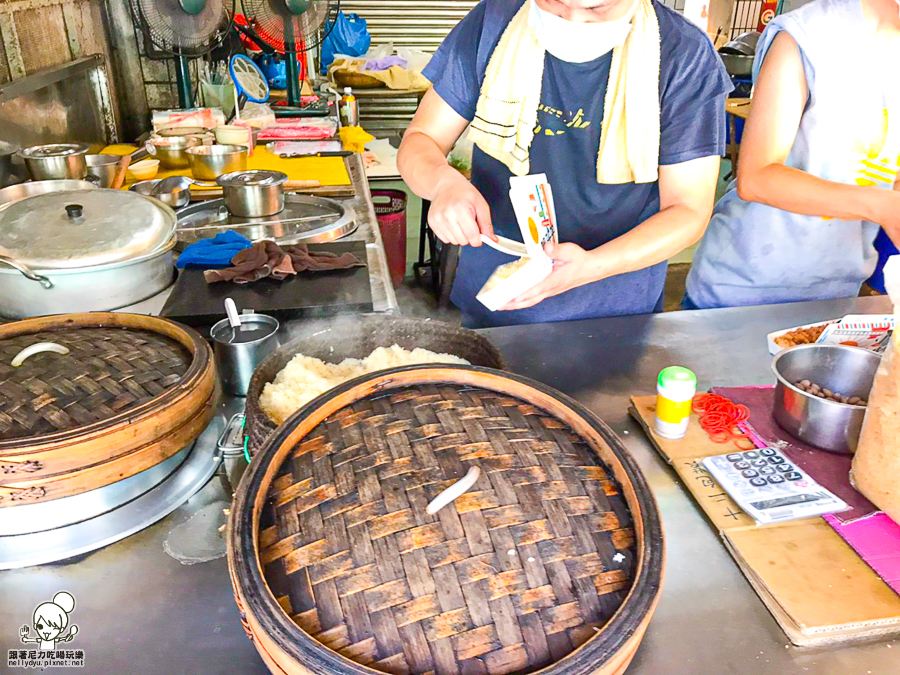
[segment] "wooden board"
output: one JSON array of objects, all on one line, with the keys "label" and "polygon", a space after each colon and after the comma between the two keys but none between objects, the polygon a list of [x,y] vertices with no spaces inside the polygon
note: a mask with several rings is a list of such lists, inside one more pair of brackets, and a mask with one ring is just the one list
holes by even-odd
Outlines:
[{"label": "wooden board", "polygon": [[[247,170],[269,170],[280,171],[286,174],[289,180],[318,180],[322,187],[352,186],[350,177],[344,157],[313,157],[285,158],[269,153],[264,145],[257,145],[247,162]],[[127,154],[135,150],[136,146],[120,144],[106,147],[101,153],[118,155]],[[169,170],[161,169],[155,177],[164,178],[177,175],[192,177],[190,169]],[[207,192],[221,194],[221,188],[205,188],[201,186],[191,185],[191,191],[200,194]],[[128,175],[124,188],[128,188],[135,181]]]},{"label": "wooden board", "polygon": [[802,646],[831,644],[900,634],[900,597],[819,517],[763,526],[759,526],[732,501],[701,464],[702,458],[727,452],[730,446],[711,442],[693,414],[686,438],[676,441],[661,438],[652,431],[656,396],[632,397],[631,413],[644,429],[655,448],[674,469],[722,537],[727,548],[766,606],[793,643]]},{"label": "wooden board", "polygon": [[[200,269],[181,269],[171,294],[162,310],[162,316],[193,326],[210,326],[225,316],[223,303],[226,297],[232,297],[240,311],[250,309],[282,319],[335,315],[342,312],[367,312],[373,309],[368,265],[349,269],[320,272],[304,272],[283,281],[265,279],[246,285],[223,283],[207,284]],[[350,252],[365,263],[367,259],[365,243],[358,241],[309,244],[310,251],[326,250],[339,254]]]}]

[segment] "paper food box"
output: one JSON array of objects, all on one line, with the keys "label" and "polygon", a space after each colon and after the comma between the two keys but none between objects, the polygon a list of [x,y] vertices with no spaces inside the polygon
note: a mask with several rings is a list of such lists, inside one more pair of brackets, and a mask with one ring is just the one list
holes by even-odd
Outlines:
[{"label": "paper food box", "polygon": [[894,317],[890,315],[848,315],[842,318],[799,326],[770,333],[767,337],[769,352],[774,355],[787,348],[801,344],[841,344],[863,348],[879,353],[884,352],[894,328]]},{"label": "paper food box", "polygon": [[497,268],[475,297],[491,311],[496,311],[542,281],[552,272],[553,261],[544,251],[543,246],[550,241],[558,242],[558,230],[551,189],[544,173],[510,178],[510,198],[524,242],[524,250],[520,249],[521,244],[507,240],[507,245],[498,245],[485,238],[487,244],[509,253],[515,251],[524,255]]}]

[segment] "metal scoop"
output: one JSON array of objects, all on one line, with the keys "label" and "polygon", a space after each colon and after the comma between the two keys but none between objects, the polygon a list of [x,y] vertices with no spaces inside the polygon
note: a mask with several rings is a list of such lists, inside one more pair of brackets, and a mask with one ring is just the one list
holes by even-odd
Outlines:
[{"label": "metal scoop", "polygon": [[216,187],[216,183],[199,181],[183,176],[171,176],[158,181],[151,190],[150,195],[153,196],[189,189],[191,184],[207,187]]}]

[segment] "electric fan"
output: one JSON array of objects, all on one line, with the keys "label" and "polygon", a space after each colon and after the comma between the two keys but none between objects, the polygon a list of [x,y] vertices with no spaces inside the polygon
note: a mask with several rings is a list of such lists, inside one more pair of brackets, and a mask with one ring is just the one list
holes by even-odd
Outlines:
[{"label": "electric fan", "polygon": [[[205,55],[221,42],[230,30],[234,9],[234,0],[129,0],[135,23],[141,30],[147,43],[163,54],[174,56],[176,64],[176,77],[180,108],[192,108],[193,100],[188,58]],[[147,56],[152,56],[148,48]]]},{"label": "electric fan", "polygon": [[298,69],[297,54],[318,47],[333,27],[339,11],[339,0],[241,0],[244,12],[258,38],[285,55],[287,76],[286,90],[288,107],[300,106],[300,74]]}]

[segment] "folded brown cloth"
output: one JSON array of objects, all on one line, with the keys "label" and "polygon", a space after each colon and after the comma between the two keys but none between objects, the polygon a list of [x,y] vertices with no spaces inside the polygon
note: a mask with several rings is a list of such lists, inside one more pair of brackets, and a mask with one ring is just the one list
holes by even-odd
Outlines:
[{"label": "folded brown cloth", "polygon": [[232,268],[206,270],[203,275],[207,283],[230,281],[239,284],[247,284],[263,278],[270,277],[280,280],[303,271],[313,272],[351,268],[365,265],[356,256],[350,253],[337,254],[326,251],[311,251],[303,244],[283,247],[270,240],[265,240],[239,252],[231,260]]}]

